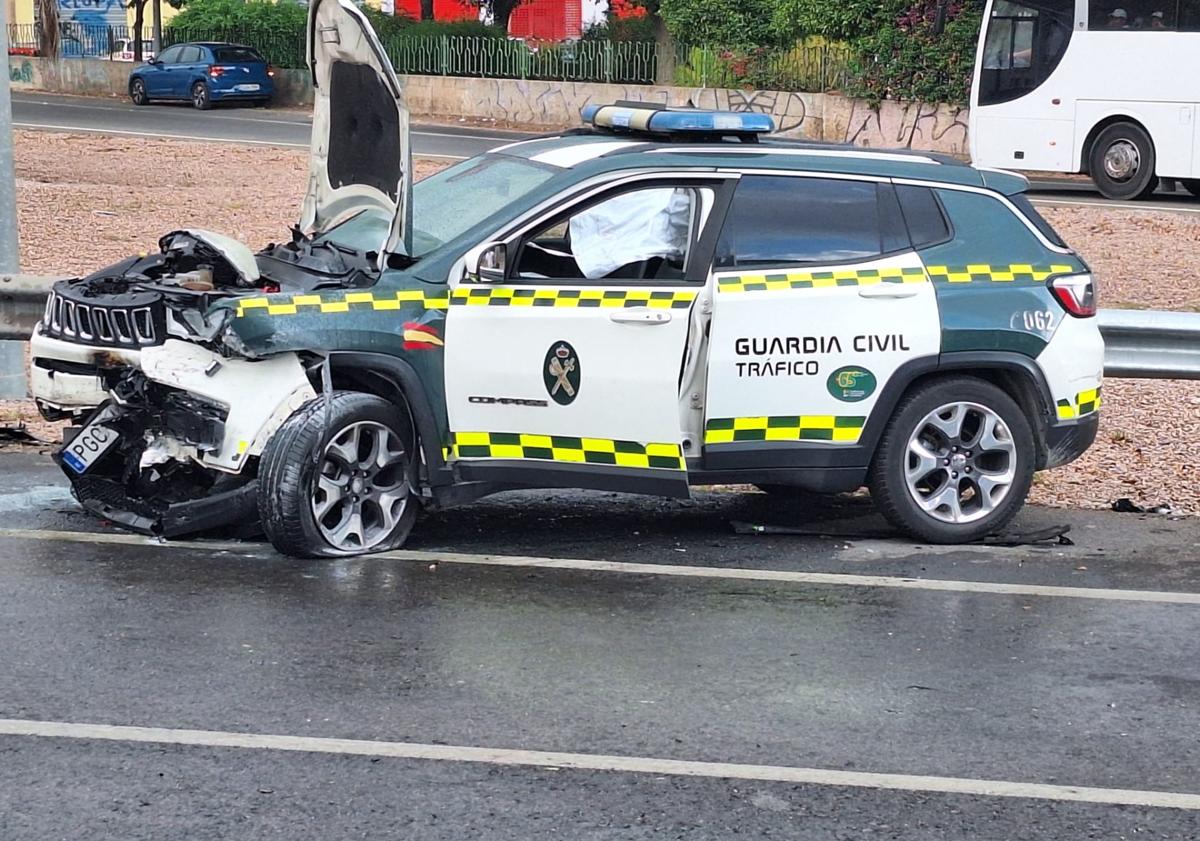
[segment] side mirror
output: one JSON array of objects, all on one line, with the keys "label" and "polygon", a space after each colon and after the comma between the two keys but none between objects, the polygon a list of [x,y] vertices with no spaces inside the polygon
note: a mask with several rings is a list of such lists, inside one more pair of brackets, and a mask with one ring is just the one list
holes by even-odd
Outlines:
[{"label": "side mirror", "polygon": [[468,261],[468,272],[473,279],[482,283],[497,283],[502,282],[506,279],[507,257],[507,249],[504,242],[492,242],[480,247],[473,265]]}]

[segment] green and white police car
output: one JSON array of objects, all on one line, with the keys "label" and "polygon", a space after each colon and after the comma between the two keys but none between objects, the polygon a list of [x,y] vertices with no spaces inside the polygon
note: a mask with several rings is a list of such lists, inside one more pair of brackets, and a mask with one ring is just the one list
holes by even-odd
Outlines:
[{"label": "green and white police car", "polygon": [[867,485],[881,510],[897,527],[926,542],[968,542],[1003,528],[1024,503],[1034,472],[1071,462],[1092,443],[1097,429],[1103,353],[1090,270],[1028,203],[1024,178],[929,155],[772,141],[768,116],[627,104],[588,108],[584,128],[503,146],[410,186],[407,121],[397,80],[360,12],[347,0],[320,0],[309,7],[317,97],[309,194],[293,240],[258,252],[203,230],[168,233],[159,254],[130,260],[56,288],[34,340],[33,390],[47,414],[79,418],[58,457],[84,507],[130,528],[170,535],[256,518],[280,552],[340,556],[403,545],[422,508],[447,506],[513,488],[592,488],[686,497],[692,485],[736,482],[837,493]]}]

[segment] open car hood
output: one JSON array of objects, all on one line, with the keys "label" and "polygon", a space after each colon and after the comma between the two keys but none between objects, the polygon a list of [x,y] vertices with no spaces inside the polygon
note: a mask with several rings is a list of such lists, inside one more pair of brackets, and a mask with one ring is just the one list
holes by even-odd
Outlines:
[{"label": "open car hood", "polygon": [[308,60],[315,91],[309,182],[301,213],[300,228],[318,233],[362,210],[382,211],[392,221],[386,241],[380,243],[380,261],[385,252],[407,251],[411,161],[408,114],[400,83],[377,36],[362,12],[349,0],[311,0],[308,16]]}]

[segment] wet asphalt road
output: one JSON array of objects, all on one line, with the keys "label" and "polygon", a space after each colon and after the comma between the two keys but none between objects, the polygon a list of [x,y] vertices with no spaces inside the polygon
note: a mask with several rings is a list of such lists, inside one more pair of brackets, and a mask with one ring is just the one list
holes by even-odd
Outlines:
[{"label": "wet asphalt road", "polygon": [[[312,120],[301,110],[273,110],[226,106],[200,113],[186,103],[165,103],[139,108],[122,99],[73,97],[35,92],[13,93],[13,120],[17,128],[221,141],[249,145],[268,145],[308,149]],[[1110,202],[1098,194],[1089,182],[1065,179],[1035,180],[1030,194],[1039,205],[1076,207],[1101,206],[1132,211],[1163,210],[1184,214],[1200,214],[1200,202],[1181,188],[1160,190],[1152,201]],[[415,123],[411,132],[414,154],[455,159],[470,157],[532,135],[489,128]]]},{"label": "wet asphalt road", "polygon": [[[575,492],[514,493],[427,518],[409,545],[443,560],[382,558],[314,562],[282,559],[257,543],[162,545],[140,540],[106,543],[62,539],[61,532],[109,532],[76,511],[44,456],[0,454],[0,590],[0,718],[32,720],[574,753],[605,757],[689,761],[1200,794],[1200,606],[1117,594],[1107,599],[980,592],[979,582],[1200,594],[1200,521],[1034,509],[1022,517],[1021,529],[1068,522],[1076,546],[932,549],[885,537],[884,525],[859,501],[778,500],[761,494],[706,493],[692,503]],[[0,735],[0,839],[101,838],[639,838],[968,839],[1197,838],[1200,811],[950,792],[760,781],[743,772],[715,779],[655,771],[593,770],[132,741]],[[694,569],[846,573],[957,582],[943,590],[700,577]],[[651,571],[555,569],[535,560],[523,568],[487,564],[485,553],[651,564]],[[731,520],[809,526],[838,536],[736,536]],[[447,553],[470,553],[478,563],[458,563]]]}]

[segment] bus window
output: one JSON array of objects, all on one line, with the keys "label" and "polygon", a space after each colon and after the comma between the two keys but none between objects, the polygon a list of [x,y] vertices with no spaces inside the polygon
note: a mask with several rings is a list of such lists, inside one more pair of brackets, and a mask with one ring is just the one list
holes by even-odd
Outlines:
[{"label": "bus window", "polygon": [[1180,0],[1179,9],[1178,30],[1188,32],[1200,32],[1200,0]]},{"label": "bus window", "polygon": [[[1176,27],[1176,0],[1091,0],[1089,6],[1088,29],[1094,31],[1116,30],[1123,31],[1175,31],[1179,29],[1186,29],[1186,25]],[[1189,6],[1200,7],[1196,0],[1183,0],[1179,10],[1186,20]]]},{"label": "bus window", "polygon": [[1074,0],[995,0],[987,26],[979,88],[979,105],[987,105],[1010,101],[1031,92],[1044,82],[1060,61],[1071,37],[1074,12]]}]

